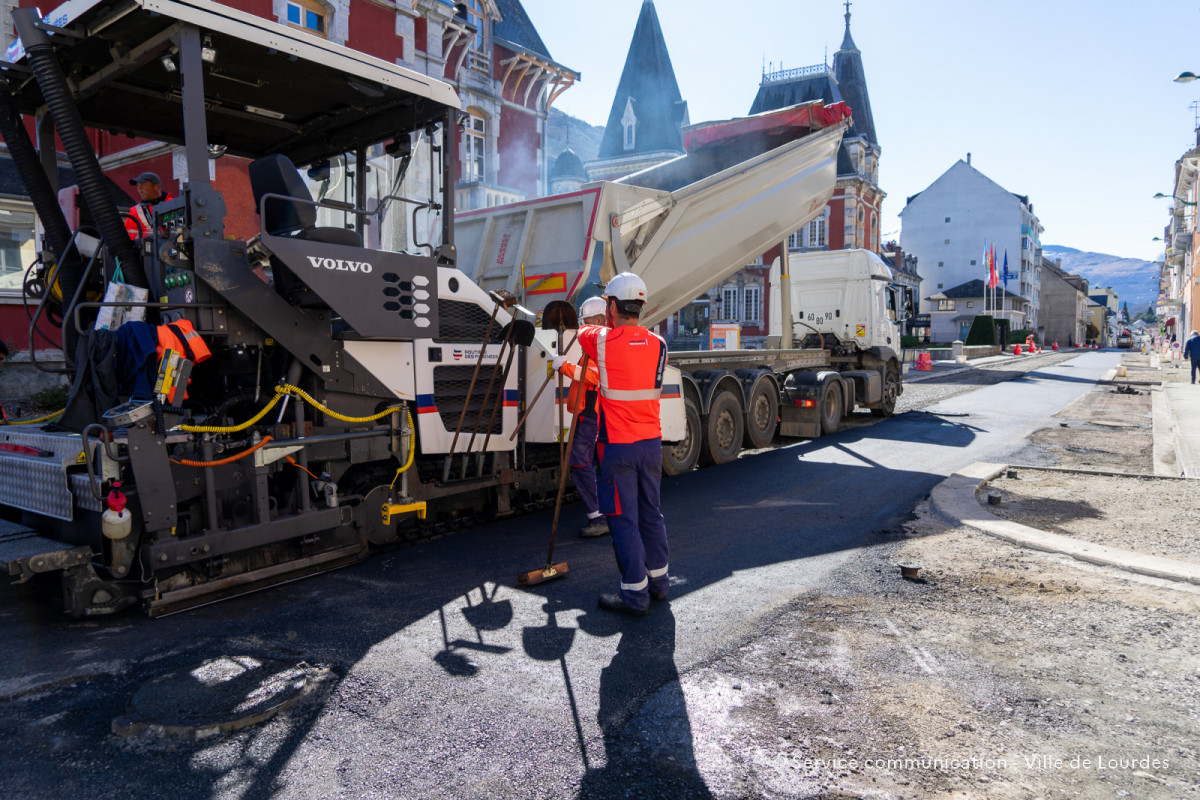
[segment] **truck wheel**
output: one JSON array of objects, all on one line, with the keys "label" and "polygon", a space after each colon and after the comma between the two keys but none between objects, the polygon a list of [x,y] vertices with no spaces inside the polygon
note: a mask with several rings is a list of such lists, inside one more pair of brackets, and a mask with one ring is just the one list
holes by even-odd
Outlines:
[{"label": "truck wheel", "polygon": [[744,424],[744,416],[738,399],[730,390],[721,390],[712,401],[709,413],[704,423],[704,434],[701,452],[701,462],[706,465],[711,465],[727,463],[736,459],[742,445]]},{"label": "truck wheel", "polygon": [[700,416],[695,402],[689,397],[685,397],[686,434],[684,439],[674,444],[663,443],[662,471],[664,475],[675,476],[688,473],[696,467],[700,456],[702,435]]},{"label": "truck wheel", "polygon": [[763,448],[768,446],[773,439],[777,430],[779,413],[779,396],[774,384],[769,380],[760,380],[753,390],[747,407],[744,441],[746,448]]},{"label": "truck wheel", "polygon": [[821,394],[820,407],[820,420],[822,433],[826,435],[836,433],[839,427],[843,410],[842,389],[840,384],[835,380],[830,380],[824,386]]},{"label": "truck wheel", "polygon": [[890,417],[894,414],[898,393],[898,388],[899,384],[894,371],[889,369],[886,374],[881,401],[877,407],[871,409],[872,415],[879,417]]}]

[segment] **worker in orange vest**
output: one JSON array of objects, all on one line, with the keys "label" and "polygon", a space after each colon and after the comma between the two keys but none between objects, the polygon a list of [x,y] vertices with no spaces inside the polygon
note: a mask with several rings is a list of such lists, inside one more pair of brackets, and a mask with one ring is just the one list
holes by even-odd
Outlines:
[{"label": "worker in orange vest", "polygon": [[136,187],[140,201],[129,208],[129,214],[125,219],[126,230],[132,239],[148,236],[152,228],[155,205],[174,199],[170,192],[163,190],[161,180],[156,173],[147,171],[130,180],[130,184]]},{"label": "worker in orange vest", "polygon": [[[609,533],[609,526],[598,506],[595,453],[598,437],[598,415],[597,411],[599,372],[593,359],[586,356],[579,363],[563,362],[561,373],[573,381],[568,394],[567,402],[572,414],[577,415],[570,457],[570,468],[573,481],[583,503],[588,522],[579,532],[583,538],[597,537]],[[580,322],[589,325],[603,325],[605,321],[605,301],[599,297],[592,297],[582,303],[579,309]]]},{"label": "worker in orange vest", "polygon": [[[598,498],[601,511],[608,517],[621,576],[619,592],[601,594],[598,605],[604,610],[639,615],[648,613],[651,600],[665,600],[669,589],[667,536],[660,504],[662,449],[659,401],[667,356],[666,342],[638,322],[647,294],[645,283],[634,273],[620,273],[609,282],[603,294],[607,327],[588,325],[580,327],[577,338],[585,354],[595,361],[599,374],[599,447],[601,456]],[[553,359],[554,369],[562,370],[568,359],[560,354]]]}]

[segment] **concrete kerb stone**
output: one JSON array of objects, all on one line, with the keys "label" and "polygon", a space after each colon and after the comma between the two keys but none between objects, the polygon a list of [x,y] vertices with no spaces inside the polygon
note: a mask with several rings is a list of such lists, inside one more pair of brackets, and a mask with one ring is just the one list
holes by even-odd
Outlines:
[{"label": "concrete kerb stone", "polygon": [[1153,437],[1153,462],[1155,475],[1176,477],[1181,471],[1178,449],[1178,438],[1176,434],[1176,427],[1167,392],[1161,388],[1151,391]]},{"label": "concrete kerb stone", "polygon": [[1200,565],[1077,540],[1066,536],[1050,533],[994,516],[985,510],[975,497],[976,490],[1003,472],[1009,465],[984,462],[977,462],[939,483],[931,492],[931,508],[944,519],[952,524],[968,526],[981,532],[1023,547],[1065,555],[1084,562],[1117,568],[1152,577],[1200,585]]},{"label": "concrete kerb stone", "polygon": [[1179,403],[1171,401],[1171,394],[1183,391],[1183,387],[1191,384],[1172,384],[1163,386],[1163,404],[1168,417],[1172,422],[1172,438],[1177,467],[1180,473],[1187,478],[1200,478],[1200,453],[1196,452],[1193,447],[1197,442],[1194,398],[1177,394],[1176,401],[1184,400],[1182,413],[1190,426],[1188,433],[1181,429]]}]

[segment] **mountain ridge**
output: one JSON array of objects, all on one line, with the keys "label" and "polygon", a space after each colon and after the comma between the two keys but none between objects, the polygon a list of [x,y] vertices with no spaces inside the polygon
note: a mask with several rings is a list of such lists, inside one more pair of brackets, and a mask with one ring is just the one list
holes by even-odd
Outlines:
[{"label": "mountain ridge", "polygon": [[1114,288],[1122,304],[1128,303],[1132,314],[1142,313],[1158,299],[1158,282],[1161,266],[1156,262],[1118,256],[1059,245],[1043,245],[1043,255],[1060,263],[1060,268],[1069,273],[1078,274],[1089,281],[1089,293],[1094,294],[1106,287]]}]

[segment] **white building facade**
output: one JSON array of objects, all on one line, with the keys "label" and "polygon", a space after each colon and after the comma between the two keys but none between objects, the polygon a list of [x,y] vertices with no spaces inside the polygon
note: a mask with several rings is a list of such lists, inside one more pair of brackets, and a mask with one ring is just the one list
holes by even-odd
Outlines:
[{"label": "white building facade", "polygon": [[927,298],[976,279],[988,279],[983,253],[987,244],[995,247],[997,274],[1002,280],[1006,253],[1008,262],[1008,291],[1025,299],[1026,318],[1019,327],[1037,330],[1040,304],[1040,235],[1043,230],[1027,197],[1009,192],[972,166],[969,153],[967,159],[958,161],[923,191],[909,198],[902,212],[901,248],[917,257],[921,266],[921,298]]}]

